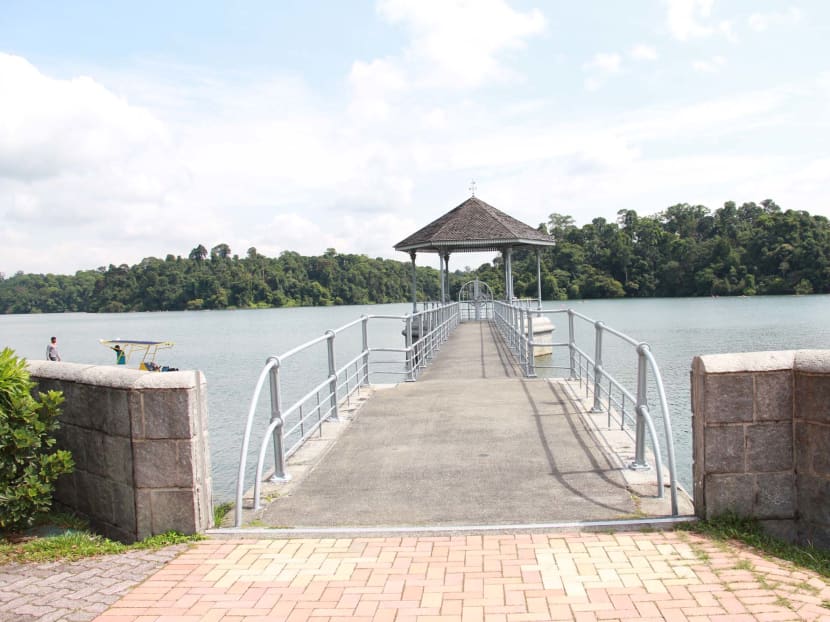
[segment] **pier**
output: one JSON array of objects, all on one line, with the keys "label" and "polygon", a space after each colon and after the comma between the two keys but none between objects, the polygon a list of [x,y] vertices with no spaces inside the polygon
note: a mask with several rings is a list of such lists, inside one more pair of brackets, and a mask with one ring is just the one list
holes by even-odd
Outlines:
[{"label": "pier", "polygon": [[[246,522],[261,526],[303,530],[400,529],[431,531],[449,529],[505,529],[578,522],[644,520],[671,515],[668,497],[656,499],[655,472],[639,473],[627,468],[624,456],[617,455],[605,431],[597,428],[588,404],[578,396],[573,380],[525,377],[492,321],[472,321],[459,324],[417,380],[375,390],[351,416],[343,414],[338,422],[323,425],[323,437],[295,455],[286,466],[291,482],[266,485],[263,496],[270,500],[257,512],[248,511]],[[327,428],[337,430],[335,438]]]}]

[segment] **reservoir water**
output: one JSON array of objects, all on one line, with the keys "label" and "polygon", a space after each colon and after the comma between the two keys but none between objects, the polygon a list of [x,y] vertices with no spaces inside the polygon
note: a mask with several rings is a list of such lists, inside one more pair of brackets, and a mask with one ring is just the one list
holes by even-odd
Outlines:
[{"label": "reservoir water", "polygon": [[[160,354],[156,362],[184,369],[200,369],[205,373],[208,385],[209,432],[215,502],[233,499],[242,433],[255,382],[268,356],[278,354],[366,314],[405,314],[411,310],[411,304],[221,311],[107,314],[0,315],[0,347],[10,347],[25,358],[43,359],[49,338],[56,335],[63,361],[96,364],[114,364],[114,353],[97,343],[100,338],[173,340],[175,347]],[[689,374],[692,357],[703,354],[798,349],[830,349],[830,295],[793,297],[646,299],[546,302],[545,309],[572,308],[650,345],[661,368],[672,412],[679,475],[682,485],[691,490],[691,464]],[[372,324],[370,339],[371,346],[402,346],[401,322],[387,320]],[[564,316],[553,316],[556,341],[568,340]],[[296,365],[319,365],[325,370],[325,353],[314,362],[297,359]],[[395,377],[372,377],[373,382],[395,382]],[[344,339],[359,340],[359,327]]]}]

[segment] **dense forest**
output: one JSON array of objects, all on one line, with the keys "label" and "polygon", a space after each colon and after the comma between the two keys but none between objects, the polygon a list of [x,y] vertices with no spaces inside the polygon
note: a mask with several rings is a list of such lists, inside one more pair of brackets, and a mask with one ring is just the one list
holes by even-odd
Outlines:
[{"label": "dense forest", "polygon": [[[542,253],[542,291],[544,299],[830,293],[830,225],[827,218],[802,211],[783,210],[770,199],[757,204],[729,202],[713,212],[701,205],[678,204],[652,216],[639,216],[634,210],[621,210],[615,223],[599,217],[579,228],[570,216],[553,213],[539,228],[552,236],[556,243]],[[136,265],[112,265],[68,275],[18,273],[8,278],[0,274],[0,313],[22,313],[74,311],[103,312],[212,309],[405,302],[411,295],[411,263],[337,252],[331,248],[321,256],[307,257],[286,250],[277,258],[264,257],[251,247],[242,259],[223,243],[208,250],[200,244],[185,257],[147,258]],[[515,295],[536,297],[536,250],[516,250],[513,255]],[[456,270],[450,277],[453,298],[462,284],[475,276],[488,283],[498,297],[504,292],[501,257],[474,270]],[[421,299],[438,299],[440,290],[437,269],[418,267],[418,288]]]}]

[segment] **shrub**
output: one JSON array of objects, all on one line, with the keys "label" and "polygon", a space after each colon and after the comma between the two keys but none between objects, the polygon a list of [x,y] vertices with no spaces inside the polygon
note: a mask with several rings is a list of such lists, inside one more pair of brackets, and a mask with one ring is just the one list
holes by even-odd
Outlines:
[{"label": "shrub", "polygon": [[52,434],[58,427],[59,408],[64,398],[60,391],[51,391],[39,394],[39,402],[31,395],[36,383],[31,380],[23,359],[17,357],[11,349],[5,348],[0,354],[0,529],[11,531],[30,526],[39,514],[50,509],[55,479],[68,472],[74,467],[69,451],[52,449],[56,443]]}]

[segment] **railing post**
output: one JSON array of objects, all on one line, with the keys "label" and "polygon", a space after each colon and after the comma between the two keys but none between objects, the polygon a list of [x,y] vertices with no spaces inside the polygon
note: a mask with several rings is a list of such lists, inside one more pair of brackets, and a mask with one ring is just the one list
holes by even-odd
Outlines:
[{"label": "railing post", "polygon": [[576,354],[575,350],[576,346],[574,324],[574,312],[572,309],[568,309],[569,339],[569,356],[570,380],[576,380]]},{"label": "railing post", "polygon": [[446,341],[445,329],[446,330],[445,322],[446,316],[446,308],[443,304],[436,309],[436,315],[438,323],[438,329],[437,333],[438,337],[438,348]]},{"label": "railing post", "polygon": [[533,325],[533,314],[529,309],[527,312],[527,326],[528,350],[527,377],[536,377],[535,366],[534,340]]},{"label": "railing post", "polygon": [[648,411],[647,390],[647,363],[645,351],[646,344],[642,343],[637,347],[638,358],[637,381],[636,427],[635,438],[636,442],[634,459],[629,468],[636,470],[646,470],[650,468],[645,458],[645,438],[646,428],[645,415]]},{"label": "railing post", "polygon": [[407,373],[406,381],[410,382],[415,380],[414,359],[412,349],[412,315],[407,315],[405,319],[405,339],[406,355],[405,353],[406,361],[406,375]]},{"label": "railing post", "polygon": [[526,360],[527,352],[526,344],[525,321],[524,313],[518,310],[517,311],[518,326],[517,343],[517,349],[519,361],[525,374],[527,374],[527,358]]},{"label": "railing post", "polygon": [[[283,432],[284,422],[282,418],[281,407],[281,401],[279,377],[279,367],[274,365],[269,372],[270,400],[271,415],[270,422],[279,422],[272,435],[274,448],[274,472],[269,481],[274,482],[284,482],[290,479],[285,470],[285,458]],[[258,495],[255,500],[255,510],[260,508]]]},{"label": "railing post", "polygon": [[418,356],[415,362],[417,368],[424,368],[426,367],[429,355],[428,346],[428,342],[426,336],[424,317],[426,313],[422,313],[418,315],[419,328],[418,333]]},{"label": "railing post", "polygon": [[339,420],[338,413],[337,386],[337,377],[335,353],[335,345],[334,345],[336,334],[331,330],[327,330],[325,334],[327,335],[329,378],[329,384],[331,412],[328,418],[335,421]]},{"label": "railing post", "polygon": [[362,384],[366,386],[370,385],[369,374],[369,356],[368,333],[368,327],[369,317],[364,315],[362,318],[362,337],[363,359],[363,373]]},{"label": "railing post", "polygon": [[597,413],[602,412],[601,401],[601,375],[603,367],[602,356],[602,345],[603,329],[604,325],[600,320],[595,323],[595,344],[594,373],[593,404],[591,412]]},{"label": "railing post", "polygon": [[511,347],[515,352],[516,344],[516,323],[516,311],[514,305],[515,303],[512,302],[508,308],[510,323],[511,332],[510,330],[510,343]]}]

